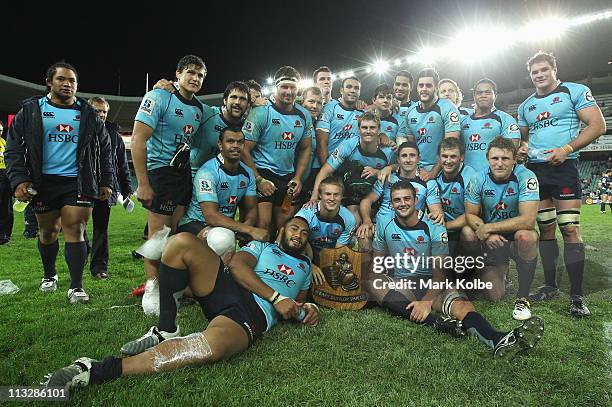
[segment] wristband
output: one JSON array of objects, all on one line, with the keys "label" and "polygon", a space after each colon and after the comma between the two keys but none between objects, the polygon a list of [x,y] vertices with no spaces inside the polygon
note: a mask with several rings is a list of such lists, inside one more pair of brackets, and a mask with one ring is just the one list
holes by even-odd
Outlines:
[{"label": "wristband", "polygon": [[570,154],[570,153],[574,152],[574,148],[569,144],[567,144],[561,147],[564,152],[566,152],[566,154]]},{"label": "wristband", "polygon": [[272,295],[268,298],[267,299],[268,302],[273,303],[280,295],[281,294],[276,291],[274,291]]},{"label": "wristband", "polygon": [[289,298],[280,294],[279,293],[277,297],[273,302],[272,301],[273,305],[277,305],[280,302],[286,299],[288,299]]}]

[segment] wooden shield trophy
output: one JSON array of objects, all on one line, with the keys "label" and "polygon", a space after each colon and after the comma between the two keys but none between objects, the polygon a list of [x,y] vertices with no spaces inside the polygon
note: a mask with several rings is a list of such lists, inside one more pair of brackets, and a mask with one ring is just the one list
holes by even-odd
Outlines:
[{"label": "wooden shield trophy", "polygon": [[325,277],[325,283],[318,285],[313,281],[311,293],[316,304],[329,308],[341,310],[359,310],[367,304],[367,298],[363,281],[369,262],[369,254],[356,251],[347,246],[337,248],[329,249],[322,249],[319,253],[319,266]]}]

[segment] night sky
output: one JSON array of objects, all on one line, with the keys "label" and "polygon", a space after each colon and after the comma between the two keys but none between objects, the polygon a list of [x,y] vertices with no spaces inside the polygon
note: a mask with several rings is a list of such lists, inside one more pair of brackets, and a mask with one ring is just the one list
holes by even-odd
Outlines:
[{"label": "night sky", "polygon": [[[415,52],[424,44],[438,46],[462,28],[477,24],[523,25],[527,20],[553,13],[572,16],[610,8],[610,1],[476,1],[472,0],[438,1],[271,1],[260,0],[256,2],[174,2],[175,9],[154,10],[145,2],[140,9],[117,8],[113,3],[87,3],[88,15],[82,12],[84,6],[75,7],[63,2],[49,2],[39,7],[29,3],[20,10],[4,10],[0,34],[3,39],[3,52],[0,58],[0,73],[43,85],[45,69],[53,62],[63,60],[72,63],[80,73],[79,91],[106,94],[120,94],[124,96],[142,96],[145,90],[145,77],[148,72],[151,86],[160,77],[173,77],[176,63],[181,56],[190,53],[202,56],[209,70],[201,94],[220,93],[230,80],[253,78],[261,82],[281,65],[292,65],[308,76],[320,65],[328,65],[336,72],[370,63],[377,56],[393,59]],[[559,56],[559,76],[566,80],[588,69],[595,72],[609,72],[611,68],[606,63],[612,56],[612,19],[568,33],[561,41],[516,46],[501,56],[490,58],[486,48],[481,49],[481,59],[470,68],[446,61],[443,55],[437,66],[441,76],[455,78],[464,90],[470,88],[474,81],[484,76],[493,78],[502,90],[514,89],[520,79],[528,85],[524,62],[528,56],[541,48],[552,50]],[[364,78],[374,84],[393,78]],[[414,65],[407,68],[415,73],[423,66]],[[474,38],[473,46],[478,48],[478,38]]]}]

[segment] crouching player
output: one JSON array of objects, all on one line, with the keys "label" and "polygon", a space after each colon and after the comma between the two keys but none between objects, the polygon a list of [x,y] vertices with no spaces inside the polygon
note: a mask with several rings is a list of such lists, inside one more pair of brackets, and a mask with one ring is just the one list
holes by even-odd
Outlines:
[{"label": "crouching player", "polygon": [[504,279],[508,269],[508,263],[512,247],[515,253],[514,258],[517,268],[519,286],[512,316],[518,320],[525,320],[531,317],[530,305],[527,299],[536,268],[538,235],[535,231],[535,225],[539,199],[539,185],[535,174],[524,166],[516,164],[516,147],[510,139],[497,137],[490,144],[487,151],[487,158],[489,162],[489,168],[476,174],[469,182],[467,188],[465,206],[467,222],[476,238],[483,245],[488,264],[480,275],[481,279],[492,283],[491,288],[484,293],[491,301],[498,301],[503,297],[505,289]]},{"label": "crouching player", "polygon": [[[366,284],[372,299],[395,314],[415,322],[430,326],[440,331],[456,336],[472,335],[494,350],[495,357],[511,358],[520,353],[533,347],[541,337],[544,331],[543,322],[539,317],[532,317],[510,332],[502,332],[494,329],[484,317],[475,310],[474,306],[463,293],[455,289],[452,283],[447,282],[443,267],[445,258],[448,254],[446,231],[444,227],[433,223],[425,217],[419,218],[415,205],[415,190],[413,185],[406,181],[399,181],[391,187],[391,199],[395,215],[377,223],[375,237],[373,242],[375,267],[368,277]],[[392,267],[381,266],[390,258],[394,260],[400,258],[407,260],[398,265],[395,261]],[[432,309],[443,313],[437,319],[431,313]]]},{"label": "crouching player", "polygon": [[[279,245],[252,241],[233,257],[229,269],[225,268],[219,257],[206,245],[190,233],[180,233],[170,239],[162,257],[159,276],[161,311],[158,324],[142,337],[124,345],[120,351],[129,356],[125,358],[109,357],[101,361],[83,357],[49,375],[45,385],[63,387],[68,389],[93,383],[100,383],[126,375],[149,374],[173,370],[189,365],[211,363],[230,358],[244,351],[264,333],[275,325],[279,316],[284,319],[303,317],[302,323],[316,327],[320,318],[316,305],[307,303],[302,305],[311,281],[310,260],[302,255],[309,233],[307,223],[301,218],[292,218],[286,222]],[[209,323],[204,331],[181,337],[175,321],[177,313],[176,299],[187,286],[191,287],[195,297],[200,303]]]}]

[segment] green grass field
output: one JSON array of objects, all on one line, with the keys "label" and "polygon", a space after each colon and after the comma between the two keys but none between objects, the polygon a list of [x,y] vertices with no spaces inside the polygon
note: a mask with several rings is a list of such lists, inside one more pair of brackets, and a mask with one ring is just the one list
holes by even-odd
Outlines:
[{"label": "green grass field", "polygon": [[[281,323],[252,348],[231,361],[147,377],[129,377],[102,385],[80,389],[71,396],[71,403],[82,405],[275,405],[507,406],[611,406],[612,399],[612,213],[600,214],[597,205],[583,207],[582,228],[585,242],[599,250],[587,250],[585,290],[593,317],[578,321],[568,315],[567,277],[561,268],[563,298],[556,302],[534,305],[533,312],[545,319],[546,335],[531,353],[511,363],[493,360],[491,351],[474,339],[458,340],[395,318],[376,308],[353,313],[323,310],[323,320],[318,328],[310,328],[291,323]],[[42,268],[34,240],[25,241],[21,236],[23,221],[18,214],[11,246],[0,246],[0,280],[10,279],[21,289],[16,295],[0,295],[0,385],[36,385],[46,373],[68,364],[81,355],[97,358],[118,354],[122,344],[141,335],[156,322],[156,318],[143,316],[139,298],[130,297],[131,289],[143,281],[143,262],[132,260],[130,252],[139,245],[145,213],[140,207],[128,216],[121,208],[113,208],[110,230],[111,256],[108,281],[94,281],[86,269],[83,285],[92,298],[88,305],[69,305],[66,295],[69,277],[63,257],[63,243],[58,258],[59,290],[47,295],[38,290]],[[477,302],[477,307],[495,326],[509,330],[517,324],[511,319],[512,297],[500,303]],[[202,330],[207,323],[197,305],[180,308],[178,322],[184,334]],[[540,267],[533,287],[542,283]]]}]

